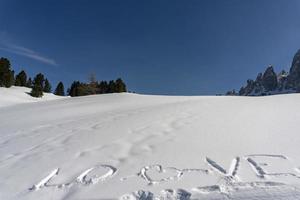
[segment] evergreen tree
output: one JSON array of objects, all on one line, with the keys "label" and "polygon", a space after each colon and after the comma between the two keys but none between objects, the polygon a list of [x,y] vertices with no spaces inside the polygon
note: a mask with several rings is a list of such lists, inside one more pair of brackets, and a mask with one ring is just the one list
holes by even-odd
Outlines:
[{"label": "evergreen tree", "polygon": [[95,81],[94,83],[86,84],[82,84],[80,85],[80,89],[81,95],[79,96],[84,95],[92,95],[97,94],[97,84]]},{"label": "evergreen tree", "polygon": [[2,86],[8,87],[12,86],[14,83],[14,71],[11,70],[11,66],[10,61],[6,58],[0,58],[0,87],[4,87]]},{"label": "evergreen tree", "polygon": [[10,61],[8,59],[4,58],[0,58],[0,85],[1,87],[5,86],[6,81],[5,77],[8,72],[9,70],[10,72]]},{"label": "evergreen tree", "polygon": [[82,83],[78,81],[74,81],[71,86],[68,90],[68,95],[72,96],[70,97],[79,96],[89,95],[98,94],[112,93],[119,92],[125,92],[127,91],[126,86],[122,79],[120,78],[115,81],[112,80],[108,83],[105,81],[96,82],[98,81],[92,81],[89,83]]},{"label": "evergreen tree", "polygon": [[5,87],[7,87],[7,88],[12,86],[13,84],[14,86],[14,70],[12,70],[6,74],[5,78],[6,80]]},{"label": "evergreen tree", "polygon": [[106,81],[102,81],[98,84],[97,85],[97,94],[104,94],[108,92],[108,83]]},{"label": "evergreen tree", "polygon": [[47,80],[49,79],[45,79],[43,90],[43,92],[50,93],[51,91],[51,85],[49,81]]},{"label": "evergreen tree", "polygon": [[115,82],[115,92],[119,93],[124,92],[126,92],[127,91],[126,86],[122,79],[120,78],[118,78]]},{"label": "evergreen tree", "polygon": [[15,85],[18,86],[26,86],[27,82],[27,76],[24,70],[23,70],[18,74],[16,76],[15,81]]},{"label": "evergreen tree", "polygon": [[55,90],[55,94],[54,92],[55,95],[64,96],[65,95],[64,90],[64,86],[62,82],[59,82]]},{"label": "evergreen tree", "polygon": [[31,96],[36,97],[41,97],[43,96],[44,80],[45,82],[44,77],[44,75],[40,73],[36,75],[33,82],[33,86],[31,92]]},{"label": "evergreen tree", "polygon": [[32,84],[32,79],[29,77],[28,81],[26,83],[26,87],[31,88],[32,88],[33,82]]},{"label": "evergreen tree", "polygon": [[33,81],[33,85],[37,85],[41,87],[42,88],[44,88],[45,78],[44,80],[44,75],[41,73],[40,73],[36,75]]},{"label": "evergreen tree", "polygon": [[114,93],[116,88],[115,86],[115,82],[112,80],[110,81],[109,81],[108,85],[108,89],[107,93]]},{"label": "evergreen tree", "polygon": [[36,97],[42,97],[43,95],[43,91],[41,87],[37,85],[33,85],[30,95],[31,93],[31,96]]},{"label": "evergreen tree", "polygon": [[79,87],[81,83],[78,81],[74,81],[71,86],[68,92],[68,95],[72,97],[76,96],[80,96],[78,95],[79,93]]}]

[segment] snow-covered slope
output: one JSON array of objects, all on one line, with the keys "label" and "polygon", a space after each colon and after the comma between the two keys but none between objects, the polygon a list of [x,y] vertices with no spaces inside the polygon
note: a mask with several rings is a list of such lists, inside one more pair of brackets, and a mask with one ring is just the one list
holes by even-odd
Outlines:
[{"label": "snow-covered slope", "polygon": [[35,98],[29,95],[31,89],[26,87],[22,87],[12,86],[13,87],[9,88],[0,87],[0,107],[4,107],[22,103],[36,102],[40,101],[44,101],[58,99],[62,98],[64,97],[57,96],[51,93],[44,93],[43,97],[39,98]]},{"label": "snow-covered slope", "polygon": [[27,104],[22,104],[0,108],[0,199],[153,199],[280,199],[289,200],[300,199],[300,155],[299,151],[300,137],[300,95],[296,94],[261,97],[195,97],[153,96],[130,94],[108,94],[104,95],[60,99]]}]

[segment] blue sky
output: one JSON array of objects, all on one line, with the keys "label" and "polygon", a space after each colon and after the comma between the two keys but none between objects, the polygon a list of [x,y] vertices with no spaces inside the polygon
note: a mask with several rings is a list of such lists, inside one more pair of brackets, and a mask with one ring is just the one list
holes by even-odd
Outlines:
[{"label": "blue sky", "polygon": [[50,80],[54,88],[61,79],[67,88],[73,80],[87,81],[88,74],[95,73],[98,80],[108,80],[122,77],[132,91],[149,94],[191,95],[198,95],[222,93],[230,89],[238,88],[244,84],[247,79],[256,77],[257,73],[263,71],[269,64],[273,64],[276,70],[289,69],[294,54],[300,47],[300,0],[221,0],[121,0],[29,0],[25,1],[15,0],[2,0],[0,8],[0,57],[8,57],[11,61],[14,69],[18,72],[22,69],[26,70],[31,76],[42,71]]}]

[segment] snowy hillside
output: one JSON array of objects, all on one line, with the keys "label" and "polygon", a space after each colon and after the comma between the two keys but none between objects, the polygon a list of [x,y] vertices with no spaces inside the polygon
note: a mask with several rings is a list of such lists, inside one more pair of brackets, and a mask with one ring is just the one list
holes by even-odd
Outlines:
[{"label": "snowy hillside", "polygon": [[[153,96],[130,94],[123,93],[59,99],[34,103],[0,107],[0,199],[71,199],[215,199],[280,199],[289,200],[300,199],[300,158],[299,154],[300,134],[300,95],[296,94],[261,97],[241,97],[205,96],[201,97]],[[19,102],[20,97],[16,94],[15,101]],[[5,97],[1,95],[1,101]]]},{"label": "snowy hillside", "polygon": [[41,98],[35,98],[29,95],[31,88],[23,87],[11,86],[13,87],[9,88],[0,87],[0,107],[10,106],[13,105],[23,103],[27,103],[40,101],[44,101],[58,99],[63,98],[50,93],[44,93],[43,97]]}]

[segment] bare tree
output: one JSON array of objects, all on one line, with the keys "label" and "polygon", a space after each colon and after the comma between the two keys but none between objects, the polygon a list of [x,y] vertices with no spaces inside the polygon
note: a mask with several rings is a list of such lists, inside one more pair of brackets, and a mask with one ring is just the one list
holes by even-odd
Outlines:
[{"label": "bare tree", "polygon": [[95,84],[96,82],[96,77],[95,73],[90,73],[89,77],[88,78],[88,79],[90,83],[91,84]]}]

